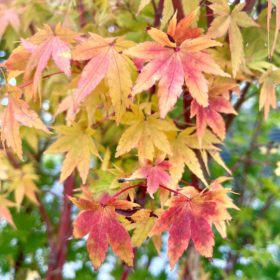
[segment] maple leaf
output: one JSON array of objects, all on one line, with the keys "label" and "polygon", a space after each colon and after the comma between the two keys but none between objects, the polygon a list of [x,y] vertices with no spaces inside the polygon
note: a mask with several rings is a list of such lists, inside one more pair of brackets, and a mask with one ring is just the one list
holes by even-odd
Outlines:
[{"label": "maple leaf", "polygon": [[0,195],[0,217],[4,219],[11,225],[15,228],[15,225],[13,221],[12,216],[8,208],[14,206],[14,203],[6,199],[4,195]]},{"label": "maple leaf", "polygon": [[[150,235],[161,234],[162,232],[167,230],[169,232],[168,247],[168,255],[171,268],[173,268],[175,264],[187,248],[190,240],[192,240],[195,248],[202,256],[211,257],[213,253],[214,239],[214,235],[212,231],[212,224],[221,225],[219,224],[229,220],[230,216],[227,212],[227,208],[235,207],[230,201],[225,198],[227,192],[219,185],[210,195],[207,191],[199,193],[199,191],[192,187],[184,187],[181,191],[181,195],[172,198],[170,202],[170,206],[159,218],[156,222],[150,234]],[[220,233],[224,233],[221,229]]]},{"label": "maple leaf", "polygon": [[2,119],[1,138],[2,142],[12,149],[17,155],[22,160],[22,149],[20,133],[19,128],[21,124],[28,127],[32,127],[43,131],[47,133],[50,133],[47,128],[40,119],[36,112],[31,110],[28,105],[24,100],[20,99],[21,94],[21,90],[19,88],[7,86],[7,89],[9,93],[9,99],[8,104],[6,108],[3,113]]},{"label": "maple leaf", "polygon": [[[215,161],[229,172],[230,172],[219,155],[220,149],[214,145],[222,143],[217,137],[208,130],[205,131],[205,136],[199,144],[199,142],[194,128],[187,128],[178,134],[176,138],[172,139],[171,142],[172,155],[168,158],[171,166],[169,171],[173,182],[171,183],[175,186],[181,178],[183,174],[185,165],[187,166],[190,171],[194,174],[207,186],[208,184],[203,173],[202,166],[203,162],[206,168],[209,173],[207,166],[208,159],[207,154],[208,152]],[[202,161],[201,163],[198,157],[201,153]]]},{"label": "maple leaf", "polygon": [[88,234],[89,234],[87,242],[87,249],[92,263],[95,269],[97,270],[105,259],[109,243],[114,253],[119,257],[129,266],[133,266],[133,252],[130,237],[128,233],[118,220],[118,218],[115,209],[127,210],[139,205],[125,200],[117,200],[105,194],[98,202],[92,199],[88,192],[86,195],[84,191],[84,196],[80,198],[70,198],[75,205],[82,210],[74,221],[73,228],[74,226],[73,234],[75,238],[81,238]]},{"label": "maple leaf", "polygon": [[12,26],[15,31],[18,31],[20,27],[20,23],[19,14],[15,9],[6,7],[6,5],[1,4],[0,7],[0,37],[1,39],[6,30],[9,25]]},{"label": "maple leaf", "polygon": [[280,69],[275,70],[271,68],[269,68],[260,78],[260,82],[262,85],[260,93],[259,104],[259,110],[265,109],[264,110],[264,115],[265,119],[267,119],[269,114],[270,108],[276,109],[277,105],[276,94],[275,86],[280,84]]},{"label": "maple leaf", "polygon": [[38,192],[37,186],[36,186],[34,182],[38,179],[38,176],[35,174],[33,166],[29,164],[27,164],[20,168],[22,169],[17,169],[13,170],[12,174],[10,177],[11,183],[10,181],[9,189],[13,191],[14,191],[15,200],[17,208],[19,209],[22,203],[24,196],[25,196],[30,199],[33,203],[38,204],[38,202],[36,196],[36,192]]},{"label": "maple leaf", "polygon": [[[279,33],[280,27],[280,3],[279,1],[275,1],[276,9],[276,23],[274,37],[272,45],[271,50],[268,49],[270,59],[271,59],[275,50]],[[270,29],[270,23],[272,12],[272,0],[268,0],[267,15],[267,26],[268,38],[271,38],[269,37]]]},{"label": "maple leaf", "polygon": [[162,185],[166,186],[171,183],[171,179],[169,174],[166,172],[170,167],[170,163],[167,161],[157,160],[154,165],[147,163],[135,171],[131,176],[133,178],[143,178],[143,177],[147,179],[147,191],[151,196],[153,199],[153,194],[156,192],[160,185]]},{"label": "maple leaf", "polygon": [[69,77],[70,77],[71,73],[71,64],[70,66],[71,55],[70,44],[73,43],[78,34],[70,30],[65,28],[58,24],[54,31],[47,25],[44,26],[44,29],[39,29],[39,31],[31,37],[26,40],[21,39],[22,45],[26,51],[22,54],[18,49],[18,56],[26,57],[26,52],[27,50],[30,54],[27,60],[24,75],[24,81],[30,81],[34,71],[34,76],[32,82],[33,95],[37,91],[42,74],[43,70],[46,68],[49,61],[52,58],[57,67]]},{"label": "maple leaf", "polygon": [[166,154],[171,154],[171,150],[169,142],[167,137],[166,132],[171,131],[175,131],[177,130],[174,124],[166,120],[158,119],[158,112],[151,115],[145,116],[143,112],[136,106],[132,106],[132,112],[127,112],[124,116],[121,123],[125,124],[130,125],[121,136],[117,149],[116,158],[128,152],[134,148],[138,148],[138,154],[140,162],[145,162],[146,159],[152,161],[155,153],[155,148]]},{"label": "maple leaf", "polygon": [[211,183],[209,187],[209,191],[205,192],[205,196],[207,200],[211,201],[215,201],[217,205],[216,209],[217,213],[216,215],[212,217],[212,221],[217,230],[223,238],[226,238],[227,234],[226,233],[226,222],[230,221],[232,218],[226,209],[231,208],[236,210],[240,209],[234,204],[232,200],[227,194],[231,192],[231,188],[225,188],[220,184],[226,181],[232,179],[228,177],[219,177]]},{"label": "maple leaf", "polygon": [[150,28],[147,33],[157,42],[145,42],[138,45],[127,50],[126,53],[134,57],[145,59],[147,63],[143,68],[137,79],[132,91],[133,95],[151,88],[158,80],[158,91],[160,115],[163,119],[175,104],[182,91],[182,87],[185,81],[191,95],[200,104],[204,106],[208,106],[208,84],[202,72],[209,73],[216,75],[227,76],[214,61],[211,57],[205,50],[211,47],[220,46],[221,44],[206,37],[199,37],[200,31],[193,31],[189,32],[189,27],[195,16],[193,12],[189,16],[183,19],[176,25],[176,14],[170,21],[167,34],[155,28]]},{"label": "maple leaf", "polygon": [[[161,209],[157,209],[154,213],[151,210],[147,209],[140,209],[130,217],[132,221],[132,223],[124,227],[128,230],[133,230],[133,235],[132,233],[131,242],[133,247],[140,247],[149,236],[150,233],[157,219],[156,216],[157,215],[161,214]],[[160,243],[156,238],[160,236],[153,236],[156,237],[152,239],[157,250],[158,251],[160,252],[160,246],[158,249],[158,243]]]},{"label": "maple leaf", "polygon": [[224,0],[209,0],[212,4],[208,6],[213,10],[213,12],[215,17],[208,31],[208,35],[212,38],[216,38],[221,37],[228,33],[229,37],[229,42],[231,54],[232,72],[234,77],[235,77],[241,65],[244,61],[244,55],[243,42],[242,35],[240,31],[240,27],[244,27],[244,28],[253,26],[258,27],[258,25],[246,12],[242,11],[246,3],[242,3],[235,5],[232,11],[231,10],[228,1]]},{"label": "maple leaf", "polygon": [[[191,111],[190,109],[191,118],[196,116],[196,122],[197,134],[200,144],[201,142],[207,126],[208,125],[217,136],[224,140],[226,133],[226,129],[224,120],[220,113],[229,114],[238,114],[234,109],[229,100],[229,90],[236,88],[236,84],[230,84],[225,83],[220,85],[220,87],[214,84],[212,90],[212,87],[209,91],[209,105],[206,107],[201,106],[194,100],[192,100],[191,105]],[[219,90],[219,92],[216,91]]]},{"label": "maple leaf", "polygon": [[84,128],[80,125],[73,123],[72,127],[64,126],[56,126],[55,129],[58,133],[58,137],[57,141],[50,145],[50,146],[45,152],[46,154],[61,153],[67,153],[63,162],[60,177],[60,181],[64,181],[73,171],[76,167],[79,172],[82,179],[83,183],[85,183],[87,178],[90,166],[90,159],[92,155],[99,157],[98,151],[96,147],[95,143],[92,137],[95,131],[90,128]]},{"label": "maple leaf", "polygon": [[116,114],[116,120],[119,121],[125,110],[128,105],[128,96],[131,90],[132,84],[132,73],[136,71],[132,62],[123,52],[126,48],[131,47],[133,43],[122,38],[104,38],[96,34],[91,33],[90,38],[76,47],[72,53],[74,61],[75,60],[83,61],[88,59],[89,61],[84,68],[79,81],[76,93],[76,100],[77,104],[84,101],[85,97],[89,95],[104,78],[106,78],[108,83],[110,96],[112,101],[112,104]]}]

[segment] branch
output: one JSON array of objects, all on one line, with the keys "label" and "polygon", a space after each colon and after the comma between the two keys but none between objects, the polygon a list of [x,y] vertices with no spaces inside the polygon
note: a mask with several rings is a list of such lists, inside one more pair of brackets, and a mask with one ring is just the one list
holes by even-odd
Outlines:
[{"label": "branch", "polygon": [[246,3],[246,4],[243,10],[248,13],[250,13],[252,10],[255,4],[256,0],[249,0],[245,1]]},{"label": "branch", "polygon": [[71,234],[71,211],[72,205],[67,196],[72,196],[75,183],[75,177],[72,173],[65,181],[64,184],[64,188],[63,207],[60,219],[57,238],[55,244],[51,249],[49,260],[48,270],[46,274],[46,280],[62,280],[62,269],[65,262],[67,251],[67,247],[68,239]]},{"label": "branch", "polygon": [[78,0],[77,3],[77,8],[79,13],[80,25],[81,28],[85,26],[87,22],[86,19],[85,14],[85,10],[83,2],[83,0]]},{"label": "branch", "polygon": [[177,20],[179,21],[184,18],[185,14],[184,16],[184,11],[181,0],[172,0],[174,10],[177,11]]},{"label": "branch", "polygon": [[36,195],[36,199],[37,199],[39,206],[38,204],[39,211],[44,222],[45,222],[46,226],[47,233],[48,237],[48,241],[51,248],[54,244],[52,236],[53,231],[52,224],[50,220],[49,216],[47,212],[39,195],[37,193]]},{"label": "branch", "polygon": [[[55,75],[61,74],[65,73],[63,71],[60,71],[56,72],[46,75],[42,77],[43,79],[48,78]],[[32,84],[33,82],[34,81],[31,81],[27,82],[18,86],[18,88],[19,88],[21,89],[26,87]]]},{"label": "branch", "polygon": [[[235,105],[234,108],[237,113],[240,109],[242,105],[246,100],[246,97],[249,90],[251,84],[248,81],[243,91],[242,92],[241,96],[238,101]],[[236,116],[237,115],[232,114],[230,115],[228,115],[228,117],[226,121],[226,130],[228,130]]]},{"label": "branch", "polygon": [[208,28],[209,28],[214,18],[213,13],[213,12],[210,8],[210,6],[209,8],[210,3],[209,1],[205,1],[206,10],[207,24]]},{"label": "branch", "polygon": [[158,27],[160,25],[160,21],[162,16],[164,5],[164,0],[160,0],[158,5],[155,11],[155,15],[154,22],[153,26],[156,27]]}]

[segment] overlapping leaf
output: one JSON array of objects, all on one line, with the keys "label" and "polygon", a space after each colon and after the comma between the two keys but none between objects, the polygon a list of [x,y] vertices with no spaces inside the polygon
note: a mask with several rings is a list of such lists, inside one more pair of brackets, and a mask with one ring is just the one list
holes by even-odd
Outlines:
[{"label": "overlapping leaf", "polygon": [[143,59],[148,63],[143,68],[137,79],[132,91],[133,95],[151,88],[158,80],[158,91],[160,115],[162,118],[170,111],[175,104],[182,91],[182,87],[185,82],[193,98],[200,104],[204,106],[208,106],[208,84],[202,72],[209,73],[216,75],[227,76],[214,61],[206,51],[210,47],[220,46],[221,44],[206,37],[199,37],[200,33],[200,29],[196,28],[189,28],[195,17],[195,11],[176,25],[176,14],[170,22],[166,33],[154,28],[149,29],[148,34],[157,42],[145,42],[129,49],[125,52],[134,57]]},{"label": "overlapping leaf", "polygon": [[[197,135],[200,142],[201,142],[205,132],[207,125],[211,128],[214,133],[222,140],[224,140],[226,133],[226,129],[223,117],[219,113],[230,114],[236,114],[236,112],[231,104],[229,100],[228,91],[234,89],[236,86],[236,84],[230,84],[232,83],[227,84],[214,85],[209,91],[209,105],[206,107],[201,106],[194,100],[192,101],[191,106],[191,118],[196,116],[196,121]],[[219,92],[216,91],[219,90]]]},{"label": "overlapping leaf", "polygon": [[245,27],[258,26],[250,16],[246,12],[242,11],[246,3],[241,3],[235,6],[231,12],[228,0],[210,0],[211,4],[210,7],[213,11],[215,17],[208,31],[208,35],[214,38],[218,38],[223,36],[228,33],[229,37],[229,41],[231,54],[232,71],[234,78],[244,62],[244,55],[243,42],[242,35],[240,31],[240,27]]},{"label": "overlapping leaf", "polygon": [[76,101],[78,104],[84,100],[86,96],[88,96],[105,77],[108,83],[110,96],[112,101],[112,104],[116,114],[116,120],[119,121],[125,110],[128,105],[128,96],[131,90],[132,84],[132,73],[135,72],[134,65],[127,56],[122,53],[127,48],[133,45],[133,42],[125,40],[122,38],[104,38],[96,34],[90,34],[90,38],[76,47],[73,51],[73,59],[82,61],[90,60],[89,61],[84,68],[79,81],[76,96]]},{"label": "overlapping leaf", "polygon": [[[16,70],[22,70],[22,67],[25,67],[24,72],[24,80],[28,82],[32,81],[32,86],[33,96],[37,93],[41,77],[44,70],[47,66],[50,59],[52,58],[57,67],[69,77],[71,74],[71,68],[70,64],[71,56],[70,44],[74,42],[78,34],[59,25],[57,25],[54,31],[47,25],[45,25],[44,29],[40,29],[36,34],[26,40],[22,40],[22,44],[23,48],[17,48],[15,53],[11,55],[7,63],[8,67],[15,70],[17,65],[20,68]],[[25,61],[25,65],[19,65],[17,59],[19,56],[21,60],[21,64]]]},{"label": "overlapping leaf", "polygon": [[95,143],[92,137],[95,131],[89,128],[84,128],[80,125],[74,123],[72,127],[64,126],[58,126],[54,128],[58,133],[58,137],[57,141],[52,144],[44,153],[66,153],[65,159],[64,159],[60,176],[60,180],[63,181],[72,173],[75,168],[77,168],[79,172],[82,179],[83,183],[85,183],[89,172],[91,156],[99,157],[97,148]]},{"label": "overlapping leaf", "polygon": [[116,157],[124,154],[128,152],[134,148],[138,148],[138,155],[140,162],[145,162],[146,159],[152,161],[154,157],[156,149],[166,154],[171,154],[171,148],[169,142],[167,138],[166,132],[171,131],[175,131],[177,130],[174,124],[166,120],[159,119],[157,113],[147,116],[138,108],[135,105],[132,109],[132,112],[127,112],[124,116],[122,123],[125,124],[130,125],[121,136],[117,150]]},{"label": "overlapping leaf", "polygon": [[199,193],[194,187],[186,187],[182,189],[181,194],[171,199],[170,206],[159,218],[156,222],[152,230],[151,235],[160,234],[164,231],[169,231],[168,248],[168,255],[171,267],[173,268],[175,264],[189,245],[190,240],[192,240],[195,248],[202,256],[211,257],[213,253],[214,239],[214,235],[212,231],[212,225],[214,224],[219,228],[222,235],[224,236],[225,232],[223,227],[225,222],[231,219],[231,218],[227,211],[227,208],[237,208],[226,195],[230,191],[217,184],[219,180],[212,186],[211,184],[209,191]]},{"label": "overlapping leaf", "polygon": [[263,74],[260,78],[260,83],[262,83],[261,92],[260,90],[259,107],[260,110],[264,109],[264,115],[265,119],[267,119],[269,114],[270,108],[276,109],[277,105],[276,90],[276,85],[280,85],[280,71],[279,69],[273,70],[271,67],[268,71]]},{"label": "overlapping leaf", "polygon": [[208,160],[208,152],[215,161],[229,172],[223,161],[219,155],[219,149],[215,145],[222,143],[217,137],[208,130],[206,130],[205,135],[200,144],[199,142],[194,128],[188,128],[183,131],[179,133],[177,137],[171,141],[171,145],[172,153],[169,160],[171,165],[170,170],[171,178],[172,176],[173,185],[176,185],[181,178],[184,172],[185,164],[193,174],[195,174],[206,186],[207,184],[203,170],[203,164],[209,173],[207,166]]},{"label": "overlapping leaf", "polygon": [[49,131],[40,119],[36,112],[30,109],[28,104],[24,100],[20,99],[21,91],[17,88],[8,86],[9,96],[9,102],[6,108],[3,113],[2,119],[1,138],[2,142],[12,149],[17,155],[22,160],[22,149],[20,133],[19,129],[20,125],[22,125],[39,129],[49,134]]},{"label": "overlapping leaf", "polygon": [[148,209],[141,209],[131,216],[132,222],[132,223],[125,227],[129,230],[134,230],[132,235],[132,239],[131,239],[133,247],[140,247],[148,237],[150,232],[156,221],[156,216],[152,215],[152,211]]},{"label": "overlapping leaf", "polygon": [[75,238],[81,238],[88,234],[89,234],[87,242],[87,249],[92,263],[95,269],[98,269],[105,259],[108,248],[108,243],[109,243],[114,253],[124,261],[129,266],[133,266],[133,252],[130,237],[128,233],[118,220],[118,218],[115,209],[125,210],[130,209],[138,205],[137,204],[124,200],[118,200],[111,198],[107,195],[103,196],[100,201],[94,201],[88,193],[86,197],[78,198],[71,198],[71,200],[75,205],[81,209],[81,211],[74,222],[74,229],[73,234]]},{"label": "overlapping leaf", "polygon": [[31,201],[36,204],[38,204],[36,196],[36,192],[38,192],[39,191],[34,181],[38,180],[38,176],[35,174],[34,169],[31,164],[25,164],[21,169],[17,169],[13,171],[13,174],[11,174],[9,189],[13,191],[17,208],[19,209],[25,196]]},{"label": "overlapping leaf", "polygon": [[153,198],[153,194],[156,192],[160,185],[162,185],[166,186],[170,184],[171,180],[170,176],[167,171],[168,171],[170,167],[170,163],[168,161],[164,161],[156,160],[155,165],[147,163],[145,164],[134,172],[131,176],[133,178],[146,178],[147,182],[147,191]]}]

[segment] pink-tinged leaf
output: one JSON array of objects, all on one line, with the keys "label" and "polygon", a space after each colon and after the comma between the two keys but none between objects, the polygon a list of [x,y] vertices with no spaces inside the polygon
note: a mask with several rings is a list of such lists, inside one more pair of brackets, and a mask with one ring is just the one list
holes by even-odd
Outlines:
[{"label": "pink-tinged leaf", "polygon": [[43,71],[46,67],[51,56],[52,51],[51,46],[51,40],[48,40],[48,41],[33,49],[35,50],[31,53],[31,54],[30,58],[26,67],[26,71],[24,75],[24,79],[26,80],[30,80],[31,78],[32,72],[35,68],[36,69],[34,74],[33,83],[33,94],[35,94],[38,88],[42,74]]},{"label": "pink-tinged leaf", "polygon": [[0,218],[2,218],[8,222],[13,228],[17,228],[16,227],[13,221],[12,216],[9,209],[10,207],[14,207],[15,205],[14,203],[6,199],[5,196],[1,195],[0,196]]},{"label": "pink-tinged leaf", "polygon": [[109,92],[114,110],[117,123],[119,122],[129,103],[128,97],[131,91],[132,85],[132,75],[135,70],[134,66],[130,60],[125,54],[125,50],[135,44],[133,42],[127,41],[122,38],[104,38],[92,33],[90,38],[76,47],[72,54],[74,60],[83,60],[90,59],[86,66],[84,68],[79,81],[75,101],[76,105],[79,105],[98,85],[105,77],[107,82],[108,82]]},{"label": "pink-tinged leaf", "polygon": [[12,9],[7,9],[6,6],[2,5],[1,7],[0,16],[0,38],[2,37],[6,30],[9,25],[11,25],[15,31],[18,31],[20,27],[20,21],[18,12]]},{"label": "pink-tinged leaf", "polygon": [[200,105],[194,100],[192,101],[191,106],[191,118],[196,116],[196,120],[197,134],[199,140],[201,144],[207,125],[212,129],[214,133],[222,139],[225,139],[226,129],[225,124],[223,119],[220,113],[231,114],[236,114],[236,112],[230,103],[227,99],[221,96],[210,96],[209,103],[208,107],[204,107]]},{"label": "pink-tinged leaf", "polygon": [[165,171],[169,171],[170,165],[168,161],[164,161],[158,162],[158,161],[154,164],[156,165],[148,164],[147,164],[143,166],[139,169],[134,172],[131,177],[136,178],[143,178],[143,177],[147,179],[147,190],[148,192],[151,196],[153,199],[153,194],[157,191],[160,185],[162,185],[166,186],[171,183],[171,179],[169,174]]},{"label": "pink-tinged leaf", "polygon": [[0,218],[3,218],[4,219],[11,225],[15,228],[15,225],[13,221],[12,216],[9,210],[7,210],[9,209],[1,206],[0,207]]},{"label": "pink-tinged leaf", "polygon": [[27,71],[25,75],[27,80],[29,78],[33,69],[36,68],[34,76],[33,88],[34,92],[38,87],[42,74],[48,63],[51,57],[59,69],[65,73],[68,77],[71,75],[70,64],[71,55],[69,45],[56,36],[53,36],[40,45],[39,46],[33,45],[29,42],[22,40],[24,47],[32,53],[27,65]]},{"label": "pink-tinged leaf", "polygon": [[187,59],[190,61],[192,61],[196,67],[200,69],[200,71],[207,73],[221,76],[226,77],[230,77],[230,75],[226,73],[218,66],[214,60],[208,53],[204,52],[199,52],[197,53],[191,53],[187,55]]},{"label": "pink-tinged leaf", "polygon": [[168,68],[170,61],[170,57],[171,57],[173,53],[168,51],[163,58],[155,59],[143,67],[143,68],[137,79],[135,84],[132,90],[132,95],[134,95],[142,91],[148,90],[150,88],[161,78],[163,74],[165,69]]},{"label": "pink-tinged leaf", "polygon": [[96,87],[105,76],[108,70],[109,66],[110,58],[108,55],[108,50],[104,50],[106,51],[101,52],[90,60],[86,66],[84,68],[81,77],[79,81],[78,86],[76,93],[76,98],[75,100],[78,104],[84,100]]},{"label": "pink-tinged leaf", "polygon": [[171,109],[172,109],[181,93],[182,93],[182,88],[184,81],[184,74],[182,64],[178,54],[176,53],[170,58],[170,62],[168,67],[166,67],[162,77],[159,83],[158,95],[159,97],[159,105],[160,115],[163,119]]},{"label": "pink-tinged leaf", "polygon": [[203,75],[200,70],[195,67],[195,65],[189,63],[187,59],[186,58],[183,62],[183,66],[185,75],[185,82],[188,88],[191,95],[199,104],[203,106],[207,106],[208,104],[208,82]]},{"label": "pink-tinged leaf", "polygon": [[[200,104],[204,106],[208,106],[208,84],[202,72],[210,73],[215,75],[228,76],[214,61],[205,51],[207,49],[211,47],[220,46],[220,43],[205,37],[194,38],[188,34],[189,26],[195,17],[195,13],[183,20],[175,27],[175,17],[173,17],[169,25],[168,34],[154,28],[148,30],[149,35],[158,43],[149,42],[141,44],[128,50],[126,54],[142,59],[148,62],[141,70],[132,91],[132,95],[148,89],[159,81],[159,88],[158,92],[160,113],[161,117],[165,117],[175,104],[182,91],[182,87],[184,80],[193,98]],[[194,33],[198,36],[201,32],[195,29]]]},{"label": "pink-tinged leaf", "polygon": [[58,37],[54,37],[52,40],[52,57],[55,63],[60,70],[64,72],[66,76],[70,77],[71,75],[71,69],[70,64],[71,54],[70,49],[68,44],[67,44]]},{"label": "pink-tinged leaf", "polygon": [[166,48],[159,44],[154,42],[146,42],[138,44],[136,46],[132,47],[125,51],[125,54],[135,57],[140,58],[138,59],[143,59],[146,61],[150,61],[156,58],[157,57],[158,58],[162,56],[166,55]]},{"label": "pink-tinged leaf", "polygon": [[[52,58],[55,64],[66,76],[70,77],[71,73],[70,61],[71,59],[70,43],[79,35],[72,31],[57,25],[54,32],[49,26],[45,25],[44,29],[40,30],[30,38],[26,40],[22,39],[21,42],[24,49],[30,52],[30,56],[27,60],[24,76],[24,81],[30,81],[34,72],[33,82],[32,86],[33,90],[33,94],[35,94],[38,88],[42,74],[44,70],[47,66],[50,59]],[[65,34],[61,33],[64,32]]]}]

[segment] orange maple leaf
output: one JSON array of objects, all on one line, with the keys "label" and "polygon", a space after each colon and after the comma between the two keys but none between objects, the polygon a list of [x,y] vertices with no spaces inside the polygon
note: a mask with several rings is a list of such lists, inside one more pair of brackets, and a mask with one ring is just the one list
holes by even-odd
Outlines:
[{"label": "orange maple leaf", "polygon": [[[232,219],[226,210],[228,208],[235,208],[235,204],[229,202],[225,197],[227,192],[231,190],[224,189],[222,186],[217,187],[217,181],[214,188],[207,191],[201,193],[193,187],[186,187],[181,190],[181,195],[172,198],[170,202],[170,208],[165,211],[159,218],[155,224],[150,234],[151,235],[161,234],[162,232],[167,230],[169,232],[168,249],[168,254],[171,267],[173,268],[175,264],[187,248],[190,240],[193,241],[195,249],[202,255],[206,257],[211,257],[213,253],[214,239],[214,235],[212,231],[212,224],[214,223],[217,228],[223,228],[225,221]],[[220,233],[225,236],[223,229],[221,229]]]},{"label": "orange maple leaf", "polygon": [[74,222],[74,227],[73,234],[75,238],[80,238],[88,234],[89,234],[87,242],[87,249],[92,263],[95,269],[98,269],[105,259],[108,248],[108,242],[110,245],[114,253],[131,267],[133,264],[133,251],[130,237],[128,233],[118,220],[118,218],[115,209],[126,210],[139,205],[125,200],[117,200],[106,194],[98,201],[93,200],[89,192],[84,190],[83,193],[83,197],[79,198],[70,198],[75,205],[82,210]]},{"label": "orange maple leaf", "polygon": [[28,127],[32,127],[43,131],[47,133],[50,133],[47,127],[43,123],[36,112],[30,109],[28,104],[20,98],[21,94],[21,90],[16,87],[7,86],[7,90],[9,91],[9,101],[7,108],[4,110],[2,118],[1,137],[2,143],[12,148],[13,151],[17,154],[20,159],[22,159],[22,148],[21,143],[20,132],[19,128],[21,124]]},{"label": "orange maple leaf", "polygon": [[150,28],[147,33],[157,42],[145,42],[129,49],[125,53],[137,58],[144,59],[147,63],[143,68],[137,79],[132,91],[133,95],[151,88],[158,80],[158,92],[160,113],[161,117],[165,117],[175,104],[182,91],[182,87],[185,81],[191,95],[197,102],[203,106],[208,106],[208,83],[202,72],[214,74],[215,75],[228,76],[214,61],[211,57],[205,50],[211,47],[219,46],[222,44],[206,37],[198,37],[201,33],[196,29],[189,29],[194,17],[194,13],[192,13],[182,20],[176,26],[176,13],[171,20],[166,34],[155,28]]}]

